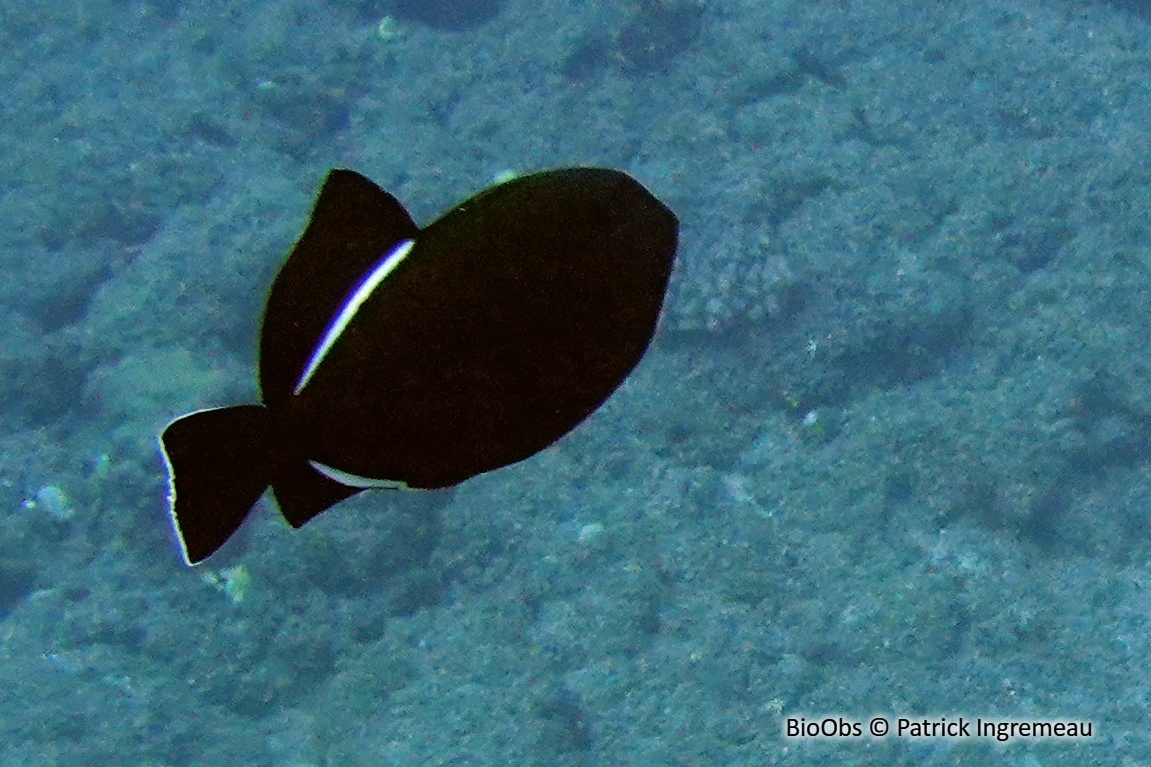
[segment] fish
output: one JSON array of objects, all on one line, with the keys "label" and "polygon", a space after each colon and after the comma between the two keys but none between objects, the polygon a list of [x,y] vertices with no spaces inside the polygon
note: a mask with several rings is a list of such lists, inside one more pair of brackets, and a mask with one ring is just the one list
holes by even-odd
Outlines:
[{"label": "fish", "polygon": [[169,518],[186,565],[195,565],[212,556],[239,528],[269,487],[283,517],[295,529],[355,494],[374,488],[424,490],[454,487],[474,477],[523,461],[556,443],[598,409],[638,365],[654,337],[678,249],[678,220],[673,211],[627,173],[610,168],[570,167],[512,177],[479,192],[421,229],[396,198],[356,171],[335,168],[326,175],[306,227],[270,285],[259,332],[257,373],[260,403],[199,410],[174,419],[159,434],[160,449],[167,470]]}]

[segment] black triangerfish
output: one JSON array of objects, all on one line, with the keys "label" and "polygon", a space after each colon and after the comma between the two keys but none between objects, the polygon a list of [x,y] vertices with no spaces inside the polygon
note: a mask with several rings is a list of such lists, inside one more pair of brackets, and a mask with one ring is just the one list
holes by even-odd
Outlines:
[{"label": "black triangerfish", "polygon": [[317,198],[309,224],[272,284],[264,312],[259,349],[259,380],[263,404],[203,410],[176,419],[164,429],[160,442],[169,471],[171,518],[186,560],[191,565],[211,556],[237,529],[269,485],[287,522],[297,528],[338,502],[371,487],[443,488],[522,460],[553,444],[598,408],[636,366],[653,337],[676,252],[678,227],[676,216],[629,175],[609,169],[570,168],[527,175],[490,187],[420,230],[396,199],[353,170],[331,170]]}]

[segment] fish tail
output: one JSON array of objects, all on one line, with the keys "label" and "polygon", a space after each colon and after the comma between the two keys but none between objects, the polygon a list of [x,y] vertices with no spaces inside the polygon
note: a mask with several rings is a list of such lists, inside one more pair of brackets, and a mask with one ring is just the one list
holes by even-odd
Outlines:
[{"label": "fish tail", "polygon": [[271,417],[267,409],[257,404],[197,411],[179,418],[169,424],[160,436],[161,449],[168,468],[170,513],[174,530],[187,564],[194,565],[214,554],[239,528],[251,509],[270,484],[278,462]]}]

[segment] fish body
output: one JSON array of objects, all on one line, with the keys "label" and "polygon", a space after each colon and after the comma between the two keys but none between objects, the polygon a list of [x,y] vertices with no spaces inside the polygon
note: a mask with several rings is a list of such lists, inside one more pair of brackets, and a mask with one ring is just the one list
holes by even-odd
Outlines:
[{"label": "fish body", "polygon": [[235,531],[269,485],[288,523],[296,528],[347,497],[372,487],[444,488],[527,458],[559,440],[600,406],[640,361],[654,334],[676,252],[679,225],[673,213],[630,176],[607,168],[568,168],[517,177],[480,192],[421,230],[396,199],[353,170],[331,170],[318,196],[309,224],[271,285],[258,345],[261,404],[198,411],[171,422],[160,437],[169,473],[171,516],[185,559],[192,565],[213,554]]}]

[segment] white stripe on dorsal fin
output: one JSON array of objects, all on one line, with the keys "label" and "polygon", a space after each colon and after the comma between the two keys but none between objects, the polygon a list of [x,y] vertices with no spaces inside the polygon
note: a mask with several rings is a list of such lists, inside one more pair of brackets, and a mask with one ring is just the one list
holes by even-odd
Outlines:
[{"label": "white stripe on dorsal fin", "polygon": [[356,314],[359,309],[382,282],[408,254],[414,245],[414,240],[405,240],[377,263],[344,304],[325,333],[321,342],[312,354],[304,371],[292,394],[299,394],[309,381],[322,361]]}]

